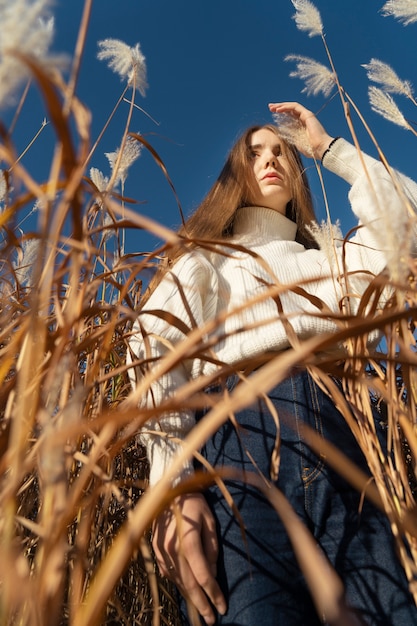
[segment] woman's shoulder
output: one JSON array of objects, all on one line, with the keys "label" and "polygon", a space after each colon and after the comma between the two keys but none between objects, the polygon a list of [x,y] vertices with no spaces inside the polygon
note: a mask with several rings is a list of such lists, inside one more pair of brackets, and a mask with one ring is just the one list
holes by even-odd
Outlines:
[{"label": "woman's shoulder", "polygon": [[180,275],[199,272],[197,273],[209,273],[214,271],[213,261],[212,260],[210,251],[203,248],[195,248],[186,252],[178,258],[170,269],[174,273],[179,276]]}]

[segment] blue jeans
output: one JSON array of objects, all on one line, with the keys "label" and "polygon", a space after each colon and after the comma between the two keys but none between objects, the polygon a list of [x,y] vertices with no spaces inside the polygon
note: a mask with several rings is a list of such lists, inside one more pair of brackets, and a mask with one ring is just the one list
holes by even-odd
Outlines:
[{"label": "blue jeans", "polygon": [[[306,423],[340,448],[353,461],[369,474],[366,463],[344,418],[305,371],[293,375],[275,387],[268,395],[281,417],[291,416],[291,427],[286,419],[281,419],[281,458],[279,476],[276,485],[286,496],[298,515],[313,535],[345,584],[347,605],[367,624],[378,626],[417,626],[417,610],[408,590],[404,572],[396,557],[390,528],[385,516],[366,500],[360,507],[360,494],[311,451],[298,434],[298,424]],[[218,579],[229,603],[226,616],[218,616],[218,624],[233,626],[316,626],[323,623],[317,614],[285,530],[276,512],[258,490],[242,483],[229,481],[227,485],[244,521],[246,534],[243,540],[240,525],[216,486],[209,489],[206,496],[217,521],[220,544]],[[253,472],[255,465],[269,479],[271,458],[276,438],[276,424],[264,401],[260,400],[236,414],[239,430],[228,420],[206,445],[202,453],[213,466],[231,466]],[[226,383],[230,390],[237,382],[237,377],[231,377]],[[380,436],[384,437],[382,426],[375,420]]]}]

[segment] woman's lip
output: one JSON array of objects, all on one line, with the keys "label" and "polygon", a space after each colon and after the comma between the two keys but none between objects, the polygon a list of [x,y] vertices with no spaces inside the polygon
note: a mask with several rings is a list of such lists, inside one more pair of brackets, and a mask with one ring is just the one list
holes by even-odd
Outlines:
[{"label": "woman's lip", "polygon": [[278,174],[274,173],[268,173],[262,178],[265,179],[269,178],[274,179],[281,180],[281,179]]}]

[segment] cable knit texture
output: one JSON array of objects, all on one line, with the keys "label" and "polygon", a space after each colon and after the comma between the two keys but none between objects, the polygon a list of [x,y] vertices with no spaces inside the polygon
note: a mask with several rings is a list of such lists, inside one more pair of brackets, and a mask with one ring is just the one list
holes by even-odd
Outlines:
[{"label": "cable knit texture", "polygon": [[[348,292],[350,311],[355,314],[361,296],[374,275],[382,271],[390,258],[406,248],[409,218],[403,197],[397,193],[391,177],[381,163],[366,155],[361,160],[355,148],[345,140],[339,139],[324,156],[323,166],[346,180],[351,186],[349,198],[360,227],[344,247],[336,242],[331,256],[323,250],[307,249],[295,241],[296,225],[277,211],[261,207],[246,207],[238,210],[234,226],[233,244],[247,248],[251,253],[230,247],[227,242],[215,252],[200,248],[184,255],[164,278],[140,313],[130,345],[132,352],[140,359],[159,358],[172,351],[193,328],[202,328],[206,322],[219,316],[219,324],[204,337],[213,345],[210,354],[223,363],[233,364],[269,351],[280,351],[291,346],[282,319],[288,320],[299,340],[337,329],[331,313],[339,314]],[[141,435],[147,447],[151,470],[150,481],[152,485],[160,479],[194,422],[193,411],[185,410],[180,412],[166,413],[148,422]],[[156,406],[173,395],[184,383],[202,374],[210,374],[218,367],[212,359],[190,358],[161,376],[152,386],[144,405]],[[398,175],[405,192],[414,207],[417,199],[417,186],[411,179]],[[192,473],[192,461],[183,468],[182,477]],[[166,321],[169,312],[183,323]],[[142,335],[141,328],[146,330],[146,341]],[[277,307],[278,296],[283,313]],[[267,298],[261,296],[271,289]],[[135,378],[131,367],[132,384]]]}]

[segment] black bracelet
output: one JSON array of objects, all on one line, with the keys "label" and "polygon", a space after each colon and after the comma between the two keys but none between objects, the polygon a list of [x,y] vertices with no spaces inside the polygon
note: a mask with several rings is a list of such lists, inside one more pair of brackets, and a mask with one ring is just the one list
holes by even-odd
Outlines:
[{"label": "black bracelet", "polygon": [[328,147],[324,152],[321,158],[321,162],[323,163],[323,160],[325,156],[331,149],[334,144],[339,138],[341,137],[337,136],[331,141]]}]

